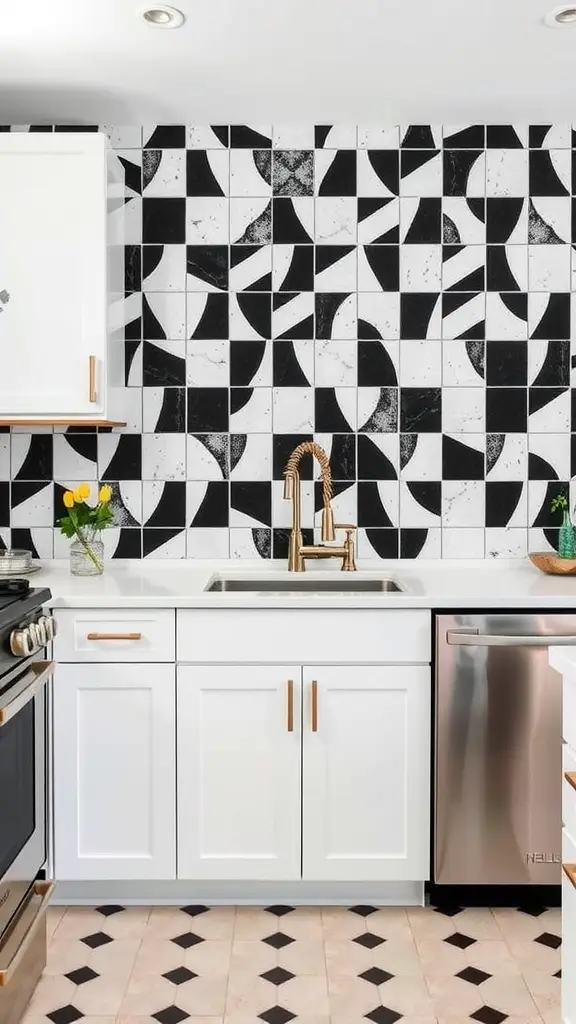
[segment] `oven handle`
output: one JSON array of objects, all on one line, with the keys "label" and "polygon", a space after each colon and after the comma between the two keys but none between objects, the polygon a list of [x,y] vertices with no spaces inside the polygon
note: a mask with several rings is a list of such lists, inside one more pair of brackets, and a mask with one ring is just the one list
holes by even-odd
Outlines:
[{"label": "oven handle", "polygon": [[[44,881],[36,881],[31,894],[42,897],[34,912],[28,924],[30,905],[26,907],[6,943],[5,949],[8,953],[13,940],[18,940],[17,948],[6,963],[0,952],[0,988],[7,986],[10,982],[14,974],[37,934],[37,928],[46,912],[47,907],[56,883]],[[23,934],[20,938],[20,932],[25,921],[27,926]]]},{"label": "oven handle", "polygon": [[21,682],[27,682],[26,687],[12,700],[3,707],[0,707],[0,727],[4,726],[38,694],[53,674],[56,662],[50,661],[39,661],[33,663],[22,678]]},{"label": "oven handle", "polygon": [[523,636],[479,634],[478,630],[447,630],[446,635],[446,641],[448,645],[455,646],[482,647],[540,647],[563,646],[576,646],[576,635],[527,635]]}]

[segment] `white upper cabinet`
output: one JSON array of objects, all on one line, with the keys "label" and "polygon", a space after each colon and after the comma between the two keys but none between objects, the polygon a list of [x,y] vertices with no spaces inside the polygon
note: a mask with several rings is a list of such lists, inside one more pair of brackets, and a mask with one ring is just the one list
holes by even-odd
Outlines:
[{"label": "white upper cabinet", "polygon": [[107,251],[107,218],[113,216],[112,204],[120,202],[119,162],[107,149],[107,139],[102,133],[1,133],[0,138],[0,347],[2,371],[0,378],[0,419],[106,419],[107,412],[109,308],[121,285],[120,237],[114,260]]}]

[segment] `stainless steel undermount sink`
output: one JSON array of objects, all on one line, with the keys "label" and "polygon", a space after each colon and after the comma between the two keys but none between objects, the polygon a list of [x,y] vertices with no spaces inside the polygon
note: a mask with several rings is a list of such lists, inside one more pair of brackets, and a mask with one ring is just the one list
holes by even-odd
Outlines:
[{"label": "stainless steel undermount sink", "polygon": [[328,593],[355,593],[359,594],[372,593],[402,592],[404,588],[392,577],[365,578],[356,578],[351,574],[338,579],[316,579],[312,576],[296,576],[288,578],[280,578],[225,576],[214,576],[205,587],[205,592],[256,592],[269,594],[288,593],[309,593],[313,594]]}]

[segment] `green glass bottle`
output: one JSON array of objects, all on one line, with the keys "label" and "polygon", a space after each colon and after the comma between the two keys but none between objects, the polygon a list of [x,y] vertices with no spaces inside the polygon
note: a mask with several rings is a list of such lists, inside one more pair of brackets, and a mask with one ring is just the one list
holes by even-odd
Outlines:
[{"label": "green glass bottle", "polygon": [[563,512],[563,519],[562,524],[559,529],[558,542],[558,552],[561,558],[572,559],[576,557],[576,545],[575,530],[571,520],[569,511],[566,508]]}]

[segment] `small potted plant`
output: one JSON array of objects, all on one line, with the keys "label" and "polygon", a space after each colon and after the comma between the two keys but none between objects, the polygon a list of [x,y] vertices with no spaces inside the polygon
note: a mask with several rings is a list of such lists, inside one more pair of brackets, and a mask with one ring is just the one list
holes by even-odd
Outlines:
[{"label": "small potted plant", "polygon": [[91,493],[91,487],[86,483],[82,483],[74,491],[68,490],[63,494],[63,503],[68,512],[58,520],[58,525],[64,536],[74,540],[70,548],[70,572],[75,575],[93,575],[102,574],[104,567],[103,557],[104,547],[102,540],[97,539],[97,534],[112,524],[113,514],[109,504],[112,494],[110,486],[104,485],[99,489],[97,502],[94,506],[87,503]]},{"label": "small potted plant", "polygon": [[568,501],[564,494],[559,494],[551,501],[551,512],[562,511],[562,523],[559,529],[558,540],[558,553],[561,558],[572,559],[576,557],[576,543],[575,532],[570,515]]}]

